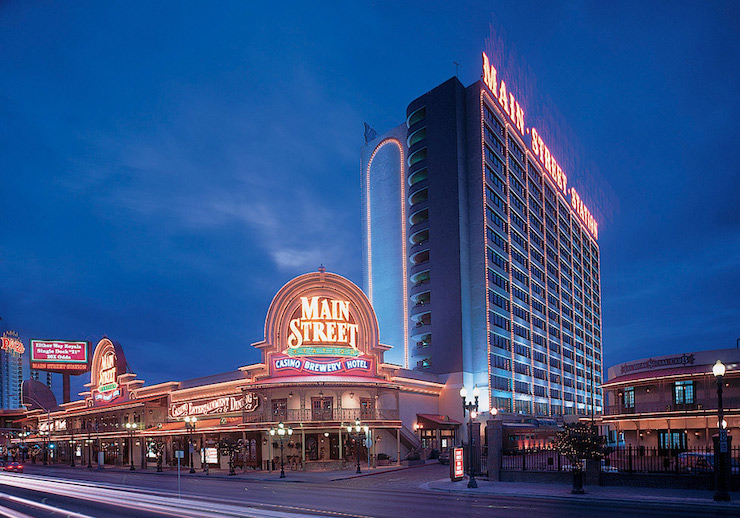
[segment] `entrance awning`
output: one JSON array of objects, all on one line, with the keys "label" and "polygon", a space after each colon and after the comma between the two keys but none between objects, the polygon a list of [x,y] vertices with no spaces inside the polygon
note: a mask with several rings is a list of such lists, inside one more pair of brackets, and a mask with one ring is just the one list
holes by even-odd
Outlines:
[{"label": "entrance awning", "polygon": [[[238,426],[242,421],[242,417],[225,417],[221,418],[206,418],[196,421],[193,433],[213,432],[224,431],[236,431]],[[161,435],[173,433],[188,433],[184,421],[174,421],[165,423],[160,426],[146,429],[142,431],[144,435]]]},{"label": "entrance awning", "polygon": [[426,414],[416,414],[419,423],[431,428],[455,428],[461,425],[460,422],[450,419],[448,415]]}]

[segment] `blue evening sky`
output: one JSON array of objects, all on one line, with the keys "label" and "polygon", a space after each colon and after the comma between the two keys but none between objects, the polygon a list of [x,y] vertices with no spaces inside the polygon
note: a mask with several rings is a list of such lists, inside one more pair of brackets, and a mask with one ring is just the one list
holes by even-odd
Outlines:
[{"label": "blue evening sky", "polygon": [[99,340],[103,333],[122,342],[130,364],[146,382],[186,379],[233,369],[259,359],[250,344],[262,338],[265,313],[274,294],[290,278],[323,265],[361,285],[359,154],[364,120],[381,133],[404,121],[406,104],[455,74],[455,61],[466,86],[480,77],[482,51],[493,27],[536,75],[537,95],[558,108],[583,161],[597,165],[579,180],[606,193],[589,202],[600,217],[605,366],[640,357],[711,348],[733,347],[740,334],[740,182],[738,168],[740,67],[739,4],[735,2],[267,2],[34,2],[6,0],[0,6],[0,325],[29,337]]}]

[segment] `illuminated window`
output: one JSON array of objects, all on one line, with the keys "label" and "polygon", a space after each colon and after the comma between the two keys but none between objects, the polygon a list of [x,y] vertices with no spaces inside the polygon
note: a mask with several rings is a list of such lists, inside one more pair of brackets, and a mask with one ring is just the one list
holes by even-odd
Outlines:
[{"label": "illuminated window", "polygon": [[407,127],[411,127],[418,122],[424,120],[426,116],[426,111],[425,107],[423,107],[418,109],[410,114],[407,120]]},{"label": "illuminated window", "polygon": [[426,138],[426,128],[422,128],[412,133],[408,138],[407,143],[408,147],[410,147],[417,143]]},{"label": "illuminated window", "polygon": [[[665,431],[661,431],[659,434],[659,450],[683,450],[687,448],[687,435],[685,431],[673,431],[669,432]],[[706,467],[711,471],[711,465]]]},{"label": "illuminated window", "polygon": [[634,387],[626,387],[623,394],[623,404],[625,408],[630,409],[634,408],[635,404]]},{"label": "illuminated window", "polygon": [[694,381],[679,381],[674,384],[674,403],[678,405],[687,404],[694,404]]},{"label": "illuminated window", "polygon": [[287,399],[273,399],[272,402],[273,416],[274,420],[278,421],[282,420],[287,419]]},{"label": "illuminated window", "polygon": [[408,166],[410,167],[419,162],[427,158],[427,148],[422,148],[410,155],[408,159]]}]

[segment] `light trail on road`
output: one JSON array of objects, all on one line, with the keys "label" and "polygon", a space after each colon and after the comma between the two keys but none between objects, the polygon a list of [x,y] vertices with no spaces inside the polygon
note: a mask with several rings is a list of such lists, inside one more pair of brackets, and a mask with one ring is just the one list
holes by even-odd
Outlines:
[{"label": "light trail on road", "polygon": [[[159,514],[163,516],[190,518],[233,517],[276,518],[314,518],[318,515],[331,516],[338,513],[313,513],[309,514],[283,511],[275,511],[252,508],[245,504],[237,505],[204,501],[186,497],[181,497],[165,494],[156,494],[150,491],[143,492],[126,488],[115,488],[109,485],[55,479],[47,477],[20,475],[4,475],[0,476],[0,485],[97,503],[114,507]],[[0,500],[8,500],[20,504],[34,506],[38,509],[75,518],[94,518],[92,517],[7,494],[3,492],[0,496]],[[25,516],[21,513],[7,516]]]}]

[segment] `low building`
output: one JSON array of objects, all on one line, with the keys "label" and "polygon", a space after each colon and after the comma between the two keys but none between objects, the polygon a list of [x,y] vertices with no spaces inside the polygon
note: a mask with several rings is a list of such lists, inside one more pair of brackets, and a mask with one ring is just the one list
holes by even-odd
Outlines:
[{"label": "low building", "polygon": [[261,351],[261,361],[225,373],[189,380],[146,385],[130,368],[121,345],[106,337],[99,341],[92,356],[91,379],[80,400],[62,404],[56,411],[29,410],[22,425],[31,433],[16,439],[24,451],[45,455],[58,462],[96,463],[100,452],[105,463],[143,465],[155,462],[157,449],[164,447],[164,463],[175,464],[178,450],[184,452],[183,465],[227,467],[228,460],[219,445],[222,440],[242,441],[236,460],[237,467],[271,469],[280,464],[281,437],[270,433],[280,425],[293,432],[282,441],[283,460],[291,469],[333,469],[360,460],[371,463],[387,459],[399,462],[408,452],[423,447],[449,447],[458,443],[459,423],[445,415],[441,396],[446,391],[446,380],[434,374],[409,370],[384,362],[384,353],[391,347],[380,343],[377,319],[367,296],[349,280],[321,269],[293,279],[278,291],[267,313],[264,339],[252,345]]},{"label": "low building", "polygon": [[711,370],[718,359],[726,366],[726,373],[723,379],[723,399],[724,415],[729,435],[739,438],[740,410],[740,349],[719,349],[648,358],[616,365],[608,369],[608,379],[602,386],[608,401],[601,423],[608,427],[610,443],[616,445],[644,446],[661,450],[681,450],[712,446],[712,436],[718,433],[718,407],[717,380]]}]

